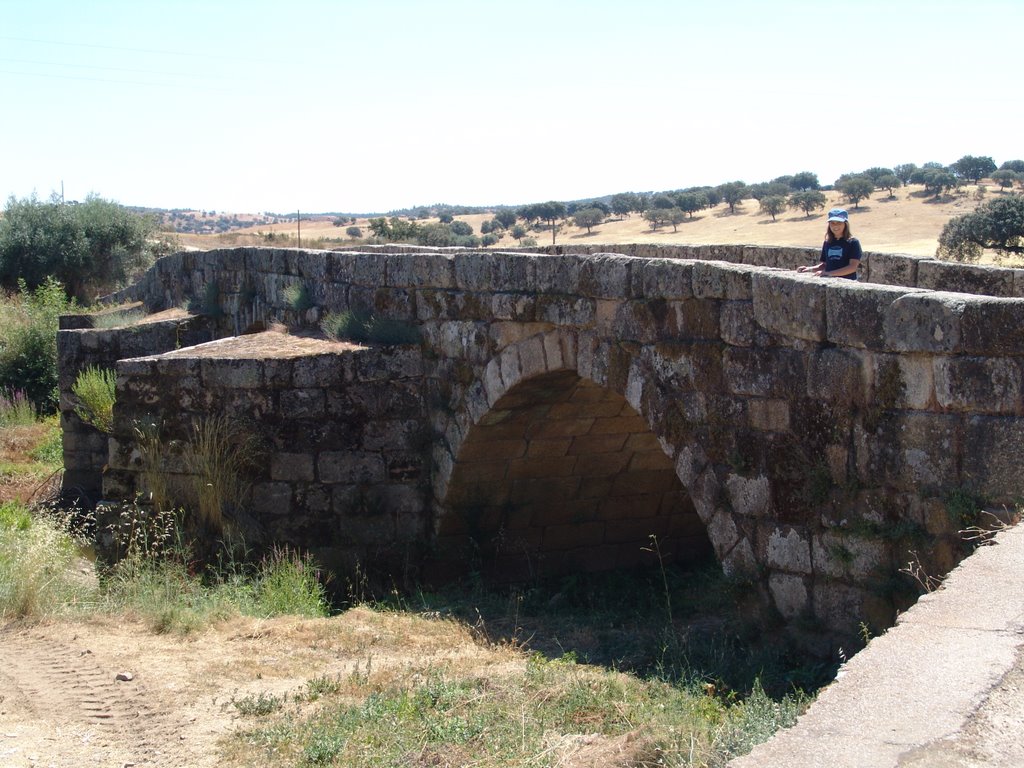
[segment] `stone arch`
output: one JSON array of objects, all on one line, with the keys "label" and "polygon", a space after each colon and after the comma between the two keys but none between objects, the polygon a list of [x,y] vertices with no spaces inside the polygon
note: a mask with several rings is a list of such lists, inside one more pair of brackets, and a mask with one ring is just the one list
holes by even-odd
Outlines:
[{"label": "stone arch", "polygon": [[[486,395],[486,410],[464,420],[470,422],[459,432],[438,498],[437,545],[450,558],[473,552],[482,570],[500,579],[516,580],[574,572],[617,569],[656,564],[659,558],[694,562],[712,557],[706,529],[660,440],[624,394],[579,374],[575,357],[575,336],[559,331],[534,336],[509,345],[485,366],[481,389]],[[653,549],[651,536],[657,537],[658,553]]]}]

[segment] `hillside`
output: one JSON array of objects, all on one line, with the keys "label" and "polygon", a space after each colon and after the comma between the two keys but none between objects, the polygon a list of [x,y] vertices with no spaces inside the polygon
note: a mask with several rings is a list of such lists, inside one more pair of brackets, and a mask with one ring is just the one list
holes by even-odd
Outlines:
[{"label": "hillside", "polygon": [[[588,243],[614,244],[631,242],[679,244],[728,243],[764,245],[816,246],[821,242],[825,227],[825,209],[809,217],[799,212],[787,211],[775,221],[760,212],[757,200],[748,199],[732,214],[724,203],[698,214],[679,225],[675,232],[670,225],[654,231],[637,213],[621,220],[613,218],[589,232],[568,222],[562,225],[556,239],[559,244]],[[878,192],[855,208],[847,204],[838,192],[827,191],[828,207],[848,207],[852,231],[867,251],[895,252],[926,256],[934,255],[943,226],[951,218],[972,211],[979,203],[974,186],[964,187],[960,193],[936,198],[926,196],[921,186],[911,186],[900,190],[890,199],[885,192]],[[237,245],[296,245],[296,223],[292,221],[269,224],[252,224],[214,235],[179,235],[182,246],[204,249]],[[302,245],[306,247],[329,248],[366,241],[345,236],[346,226],[336,227],[331,217],[303,219],[301,223]],[[490,213],[455,217],[470,224],[476,234]],[[550,229],[530,233],[541,244],[551,243]],[[495,248],[516,246],[516,241],[506,233]],[[356,222],[366,238],[370,234],[366,218]],[[988,191],[987,198],[1001,193]]]}]

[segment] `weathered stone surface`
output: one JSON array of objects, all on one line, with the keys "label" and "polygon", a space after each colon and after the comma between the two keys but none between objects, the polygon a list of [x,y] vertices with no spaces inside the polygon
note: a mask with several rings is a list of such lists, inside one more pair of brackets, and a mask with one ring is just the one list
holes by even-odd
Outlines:
[{"label": "weathered stone surface", "polygon": [[885,314],[883,325],[884,337],[883,342],[885,350],[912,352],[933,352],[940,353],[959,352],[962,347],[962,321],[969,298],[962,295],[949,293],[918,293],[903,295],[892,302]]},{"label": "weathered stone surface", "polygon": [[1017,299],[1001,299],[978,297],[973,297],[965,303],[962,318],[962,336],[963,350],[966,354],[1003,356],[1004,355],[1021,355],[1024,350],[1024,301]]},{"label": "weathered stone surface", "polygon": [[930,290],[977,294],[1000,297],[1013,297],[1013,276],[1010,270],[967,264],[957,264],[936,260],[922,260],[918,266],[918,274],[917,285]]},{"label": "weathered stone surface", "polygon": [[806,391],[810,397],[829,403],[859,405],[868,401],[867,385],[861,357],[857,352],[832,348],[808,354],[808,365]]},{"label": "weathered stone surface", "polygon": [[761,476],[750,478],[732,473],[726,480],[726,489],[731,507],[738,514],[750,517],[760,517],[769,513],[771,506],[771,497],[770,484],[767,477]]},{"label": "weathered stone surface", "polygon": [[767,562],[769,566],[785,572],[805,574],[811,573],[811,561],[810,542],[805,534],[793,528],[777,528],[769,534],[767,545]]},{"label": "weathered stone surface", "polygon": [[1017,505],[1020,498],[1020,457],[1024,455],[1024,425],[1019,418],[1004,416],[974,416],[968,419],[965,432],[965,443],[971,448],[963,455],[963,483],[994,505],[1003,504]]},{"label": "weathered stone surface", "polygon": [[271,469],[270,474],[272,480],[290,482],[301,481],[310,482],[315,479],[314,457],[310,454],[292,453],[276,453],[271,458]]},{"label": "weathered stone surface", "polygon": [[820,341],[826,338],[826,290],[832,281],[797,273],[775,272],[760,272],[753,275],[752,289],[754,314],[757,324],[769,332],[783,334],[800,339]]},{"label": "weathered stone surface", "polygon": [[728,390],[734,394],[762,397],[787,397],[793,393],[806,391],[806,358],[794,350],[779,348],[767,349],[745,348],[727,348],[723,355],[724,374]]},{"label": "weathered stone surface", "polygon": [[637,297],[667,300],[687,299],[693,297],[692,282],[693,264],[672,259],[645,259],[633,265],[631,275],[632,283],[631,294]]},{"label": "weathered stone surface", "polygon": [[940,357],[934,359],[934,382],[936,399],[939,405],[948,410],[970,411],[974,413],[1017,413],[1021,411],[1022,385],[1021,360],[1010,358]]},{"label": "weathered stone surface", "polygon": [[368,454],[361,452],[348,451],[344,452],[323,452],[318,458],[318,475],[322,482],[329,483],[348,483],[379,482],[384,480],[386,475],[383,459],[378,455]]},{"label": "weathered stone surface", "polygon": [[857,281],[837,279],[830,281],[826,297],[827,340],[833,343],[856,348],[879,349],[884,338],[885,319],[891,305],[900,297],[919,292],[902,286],[879,285]]},{"label": "weathered stone surface", "polygon": [[692,283],[692,290],[694,298],[703,299],[750,300],[752,296],[752,276],[757,270],[753,268],[724,263],[708,262],[697,262],[693,264]]},{"label": "weathered stone surface", "polygon": [[795,619],[808,611],[810,606],[809,594],[804,580],[801,576],[783,573],[770,573],[768,581],[769,589],[776,608],[784,619]]}]

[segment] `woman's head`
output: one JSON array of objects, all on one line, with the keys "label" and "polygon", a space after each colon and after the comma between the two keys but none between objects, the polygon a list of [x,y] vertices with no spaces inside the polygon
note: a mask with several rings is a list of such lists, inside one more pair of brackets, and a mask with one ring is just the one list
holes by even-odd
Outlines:
[{"label": "woman's head", "polygon": [[837,208],[829,211],[828,216],[828,222],[826,232],[826,239],[831,242],[837,240],[850,237],[851,233],[849,224],[847,210]]}]

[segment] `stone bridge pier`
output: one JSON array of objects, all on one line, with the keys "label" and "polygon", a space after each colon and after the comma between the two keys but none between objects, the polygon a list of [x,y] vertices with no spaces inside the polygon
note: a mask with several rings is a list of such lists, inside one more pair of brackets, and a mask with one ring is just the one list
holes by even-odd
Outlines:
[{"label": "stone bridge pier", "polygon": [[[63,383],[96,358],[115,359],[118,381],[114,428],[101,474],[90,428],[77,420],[69,391],[63,396],[66,462],[77,483],[99,485],[106,499],[145,498],[155,481],[185,507],[194,502],[197,477],[184,457],[198,423],[221,415],[259,439],[262,459],[252,470],[247,495],[225,510],[225,518],[259,542],[301,546],[339,572],[366,563],[441,579],[475,571],[514,580],[714,557],[729,575],[755,582],[781,617],[848,634],[864,622],[880,630],[913,598],[903,570],[912,559],[933,576],[947,572],[966,553],[959,530],[979,522],[978,511],[1014,506],[1024,486],[1017,468],[1024,440],[1023,362],[1024,299],[917,287],[924,265],[878,254],[872,282],[813,279],[790,270],[812,256],[802,249],[721,249],[712,255],[685,248],[651,254],[499,253],[392,248],[369,252],[318,252],[246,249],[168,256],[118,299],[140,301],[151,314],[203,296],[212,308],[117,329],[68,328],[59,334]],[[302,334],[331,312],[364,311],[417,328],[416,345],[346,344]],[[153,347],[128,358],[110,351],[152,324],[206,328],[215,341],[181,346],[181,333],[146,333]],[[163,450],[156,458],[139,437],[139,423],[156,424]],[[292,329],[236,335],[277,321]],[[969,271],[969,284],[996,278]],[[296,309],[297,288],[310,299]]]}]

